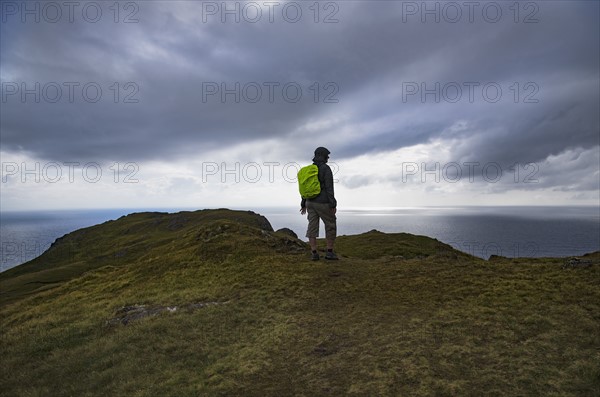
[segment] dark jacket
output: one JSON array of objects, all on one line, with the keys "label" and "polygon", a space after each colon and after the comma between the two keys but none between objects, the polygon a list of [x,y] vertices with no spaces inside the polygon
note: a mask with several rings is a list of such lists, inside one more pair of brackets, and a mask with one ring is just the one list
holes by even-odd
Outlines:
[{"label": "dark jacket", "polygon": [[[313,164],[317,165],[319,170],[318,173],[318,178],[320,182],[321,191],[319,195],[316,197],[308,200],[312,202],[323,203],[328,203],[330,208],[337,208],[337,202],[334,196],[334,191],[333,174],[330,167],[326,163],[326,162],[316,156],[313,160]],[[306,207],[306,203],[307,199],[302,199],[301,204],[302,208]]]}]

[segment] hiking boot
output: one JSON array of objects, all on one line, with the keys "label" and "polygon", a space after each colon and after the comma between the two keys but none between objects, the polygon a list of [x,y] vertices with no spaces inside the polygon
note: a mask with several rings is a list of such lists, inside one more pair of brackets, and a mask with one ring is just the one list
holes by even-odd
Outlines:
[{"label": "hiking boot", "polygon": [[312,255],[311,260],[316,261],[318,261],[320,258],[319,254],[316,252],[312,253]]},{"label": "hiking boot", "polygon": [[325,259],[328,260],[337,260],[339,259],[335,253],[331,251],[328,251],[325,256]]}]

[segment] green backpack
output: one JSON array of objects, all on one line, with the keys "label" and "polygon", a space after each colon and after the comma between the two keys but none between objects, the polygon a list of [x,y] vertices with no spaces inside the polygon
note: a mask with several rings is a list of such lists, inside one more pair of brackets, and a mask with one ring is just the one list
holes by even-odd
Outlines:
[{"label": "green backpack", "polygon": [[317,197],[321,191],[320,182],[318,178],[318,166],[314,164],[311,164],[300,169],[297,175],[298,179],[299,189],[300,194],[303,199],[311,199]]}]

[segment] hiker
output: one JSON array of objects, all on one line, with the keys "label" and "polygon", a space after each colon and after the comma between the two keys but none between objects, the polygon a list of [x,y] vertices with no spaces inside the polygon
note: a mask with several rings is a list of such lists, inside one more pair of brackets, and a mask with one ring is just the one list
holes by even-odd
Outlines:
[{"label": "hiker", "polygon": [[333,175],[330,167],[326,164],[329,158],[330,151],[323,147],[318,147],[314,153],[313,164],[318,167],[318,178],[321,188],[320,192],[316,197],[308,199],[302,198],[300,214],[305,215],[308,211],[308,226],[306,236],[309,240],[309,242],[312,252],[312,260],[320,260],[317,250],[317,238],[319,234],[319,221],[323,220],[325,227],[325,234],[327,246],[327,252],[324,259],[333,260],[339,259],[334,252],[334,244],[337,232],[336,213],[337,202],[334,196]]}]

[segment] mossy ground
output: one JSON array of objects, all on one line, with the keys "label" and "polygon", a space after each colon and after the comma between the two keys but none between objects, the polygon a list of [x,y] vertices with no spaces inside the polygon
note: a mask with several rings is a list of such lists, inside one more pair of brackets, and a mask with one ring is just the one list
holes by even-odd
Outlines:
[{"label": "mossy ground", "polygon": [[[304,244],[269,230],[253,214],[225,211],[203,212],[179,214],[138,214],[68,235],[36,261],[0,274],[2,341],[0,351],[1,396],[280,396],[284,395],[497,396],[515,395],[592,396],[600,395],[600,254],[588,256],[592,266],[562,269],[563,259],[501,259],[491,262],[473,258],[427,237],[377,233],[340,237],[336,248],[342,260],[311,262]],[[137,320],[125,325],[108,325],[118,309],[126,305],[177,306],[203,302],[221,302],[193,310],[183,309]]]}]

